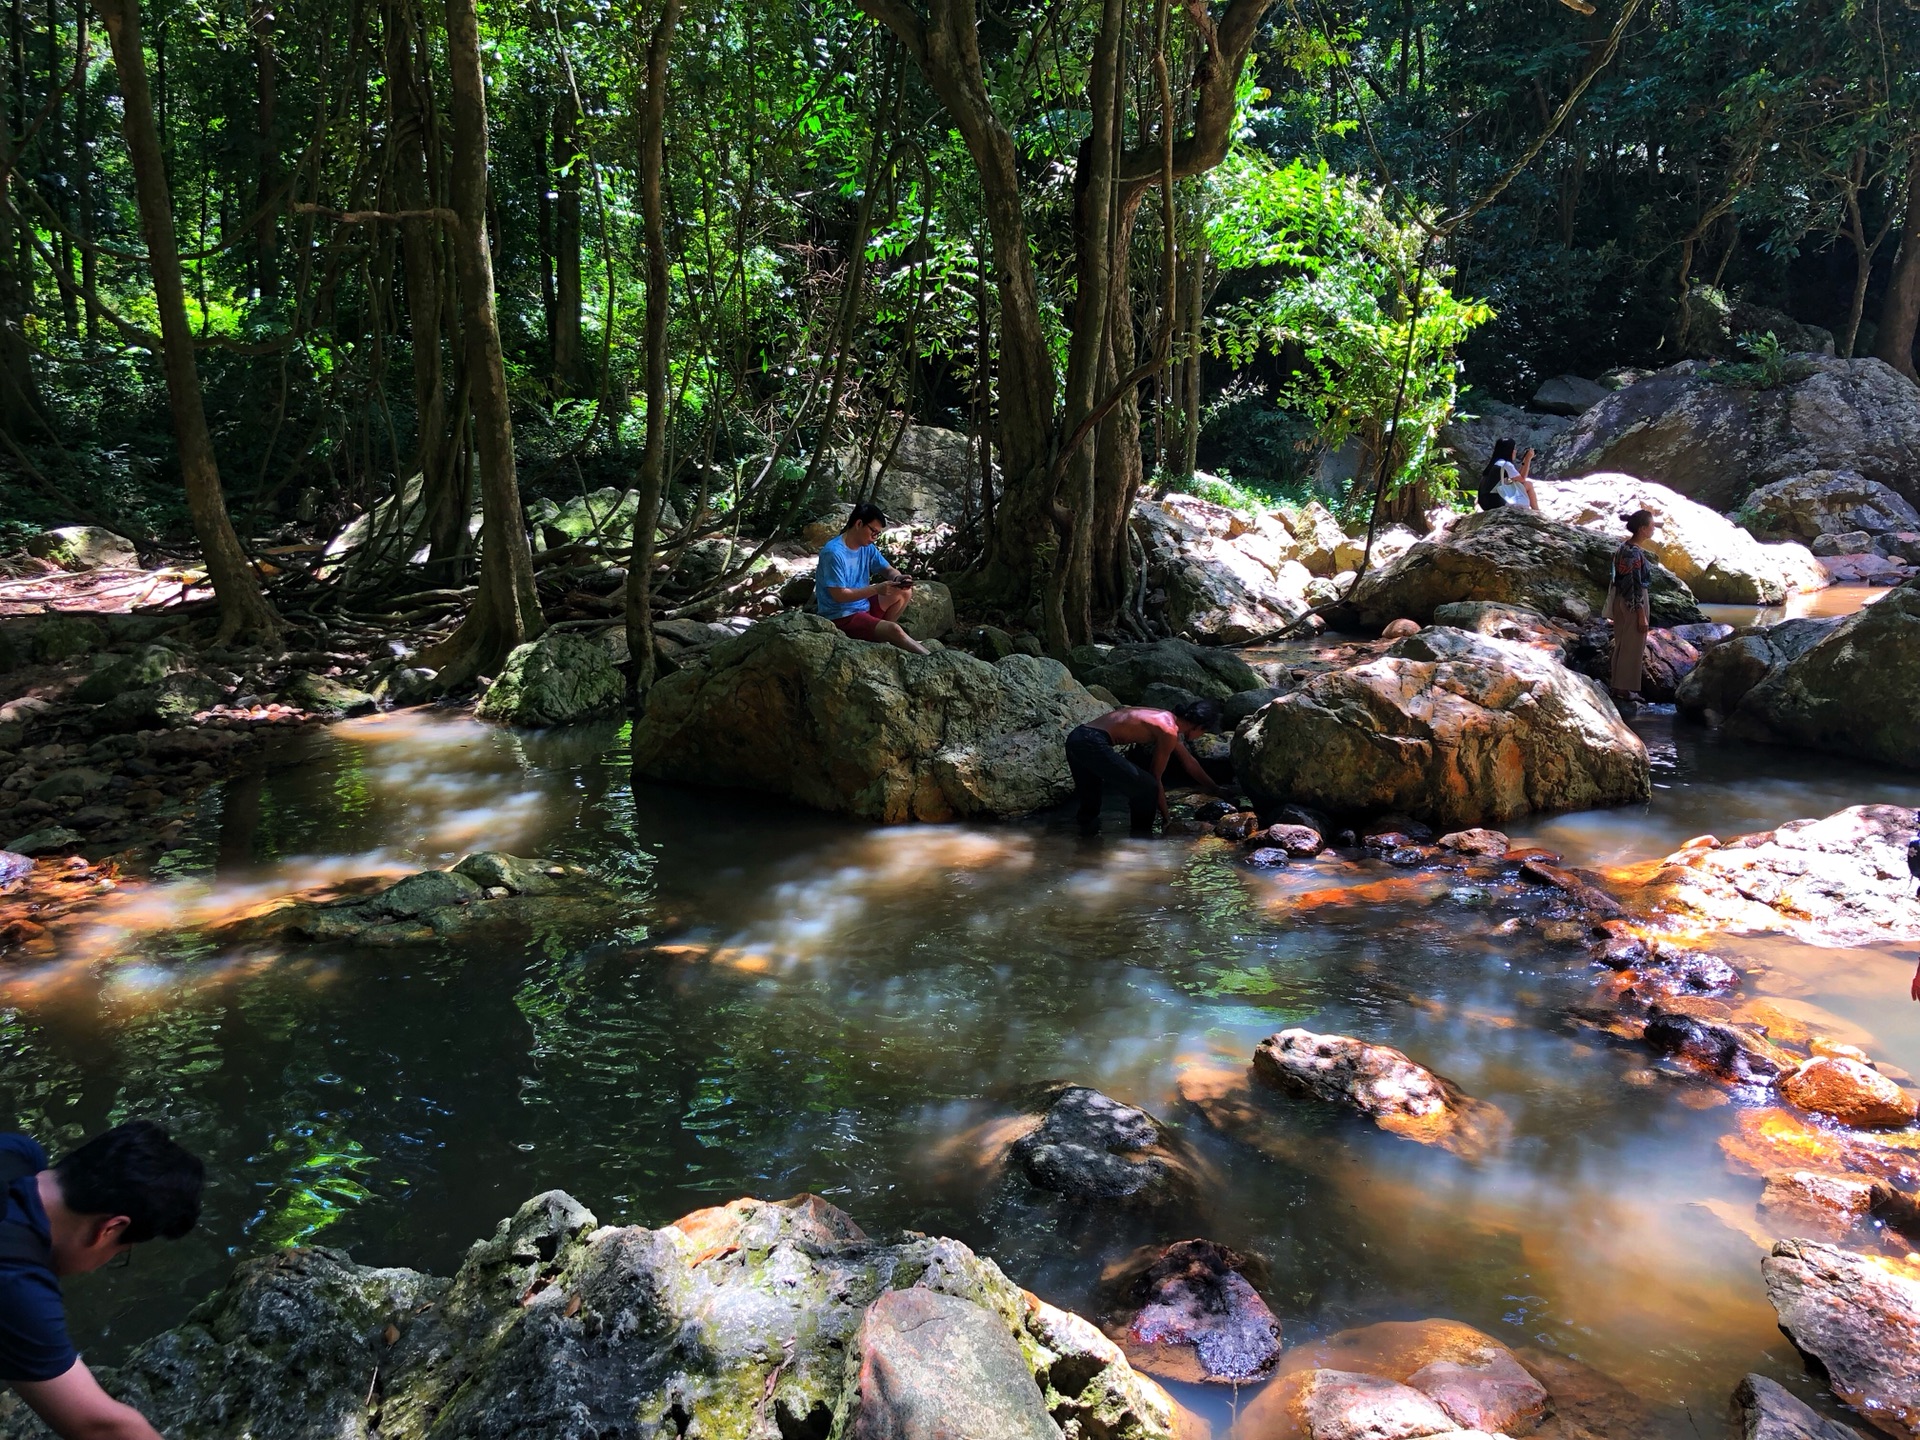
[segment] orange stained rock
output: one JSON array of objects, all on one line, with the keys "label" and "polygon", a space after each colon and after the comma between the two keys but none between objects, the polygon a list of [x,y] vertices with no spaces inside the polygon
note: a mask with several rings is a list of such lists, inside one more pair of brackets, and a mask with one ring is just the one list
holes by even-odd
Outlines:
[{"label": "orange stained rock", "polygon": [[1783,1108],[1739,1111],[1734,1129],[1720,1138],[1719,1145],[1732,1170],[1761,1177],[1785,1167],[1873,1174],[1909,1187],[1920,1181],[1920,1138],[1909,1134],[1872,1134],[1828,1128],[1806,1120]]},{"label": "orange stained rock", "polygon": [[1267,909],[1280,913],[1308,913],[1345,906],[1371,906],[1383,904],[1409,904],[1427,901],[1447,892],[1452,887],[1448,879],[1422,874],[1405,874],[1347,886],[1331,886],[1300,892],[1278,894],[1268,900]]}]

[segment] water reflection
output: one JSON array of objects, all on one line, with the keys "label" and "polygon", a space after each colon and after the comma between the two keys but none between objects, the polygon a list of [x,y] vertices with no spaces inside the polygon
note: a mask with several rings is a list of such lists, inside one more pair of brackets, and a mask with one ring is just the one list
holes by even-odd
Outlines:
[{"label": "water reflection", "polygon": [[[299,1239],[350,1247],[361,1260],[450,1269],[468,1243],[533,1190],[565,1185],[608,1220],[655,1223],[735,1193],[828,1195],[869,1226],[956,1234],[1051,1300],[1097,1313],[1102,1266],[1165,1226],[1079,1217],[977,1164],[979,1141],[1048,1081],[1087,1083],[1172,1121],[1213,1178],[1190,1227],[1265,1261],[1290,1343],[1357,1322],[1442,1315],[1589,1360],[1655,1400],[1718,1411],[1735,1379],[1754,1368],[1807,1387],[1763,1300],[1753,1239],[1721,1217],[1750,1216],[1758,1182],[1728,1173],[1716,1145],[1737,1114],[1721,1095],[1567,1021],[1592,982],[1583,950],[1510,926],[1487,888],[1452,876],[1395,880],[1335,861],[1268,874],[1241,869],[1226,846],[1080,839],[1066,822],[882,831],[745,797],[629,785],[619,730],[519,737],[456,717],[420,712],[336,727],[204,812],[173,884],[129,894],[0,993],[0,1093],[20,1124],[60,1143],[132,1112],[162,1115],[209,1158],[216,1181],[203,1229],[108,1284],[75,1285],[75,1324],[98,1358],[182,1316],[240,1254]],[[627,890],[635,915],[588,943],[232,956],[206,940],[208,926],[287,890],[440,862],[479,845],[593,864]],[[1920,801],[1919,786],[1789,752],[1738,749],[1656,718],[1642,732],[1671,753],[1647,809],[1543,821],[1527,836],[1585,864],[1655,855],[1702,829],[1729,833],[1867,800]],[[1512,1134],[1475,1163],[1246,1090],[1245,1062],[1260,1038],[1296,1022],[1395,1044],[1507,1113]],[[1920,1037],[1886,1002],[1899,957],[1742,940],[1756,995],[1900,1064]]]}]

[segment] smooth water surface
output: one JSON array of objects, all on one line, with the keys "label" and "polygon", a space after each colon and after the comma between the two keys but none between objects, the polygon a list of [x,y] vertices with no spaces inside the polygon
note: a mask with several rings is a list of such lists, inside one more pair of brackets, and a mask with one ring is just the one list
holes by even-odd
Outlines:
[{"label": "smooth water surface", "polygon": [[[1184,1237],[1148,1222],[1092,1219],[987,1178],[979,1137],[1046,1081],[1086,1082],[1179,1124],[1209,1170],[1207,1209],[1181,1224],[1267,1261],[1267,1292],[1291,1343],[1357,1322],[1441,1315],[1577,1355],[1666,1407],[1677,1431],[1718,1426],[1730,1387],[1751,1369],[1811,1389],[1764,1301],[1755,1241],[1714,1217],[1709,1202],[1750,1214],[1759,1183],[1727,1172],[1716,1144],[1736,1113],[1717,1090],[1652,1069],[1645,1053],[1567,1022],[1592,980],[1582,947],[1552,944],[1461,878],[1400,877],[1359,903],[1331,903],[1326,888],[1383,878],[1332,859],[1271,874],[1245,870],[1219,842],[1156,841],[1082,840],[1062,816],[1002,826],[877,829],[744,797],[647,786],[635,795],[614,727],[530,736],[424,710],[348,723],[295,743],[208,803],[169,883],[129,894],[63,939],[63,954],[0,984],[0,1106],[57,1148],[130,1113],[162,1115],[211,1165],[206,1222],[186,1242],[142,1246],[130,1270],[72,1284],[76,1333],[97,1360],[176,1322],[245,1255],[297,1241],[348,1247],[360,1261],[450,1271],[468,1244],[538,1189],[566,1187],[605,1220],[655,1224],[734,1195],[827,1195],[872,1231],[906,1227],[963,1238],[1045,1297],[1098,1316],[1101,1267],[1135,1245]],[[630,896],[630,914],[600,935],[406,950],[224,953],[205,927],[299,887],[446,862],[474,847],[559,856],[598,868]],[[1242,1070],[1258,1040],[1291,1023],[1393,1043],[1508,1113],[1514,1132],[1496,1156],[1474,1164],[1305,1107],[1287,1107],[1255,1143],[1215,1133],[1181,1093]],[[1863,766],[1726,742],[1658,716],[1642,721],[1661,785],[1647,808],[1544,819],[1516,832],[1584,864],[1646,858],[1706,830],[1728,835],[1871,800],[1920,804],[1920,784]],[[1754,987],[1891,1062],[1920,1070],[1920,1025],[1905,997],[1910,958],[1890,951],[1820,951],[1775,941],[1748,943]],[[1226,1393],[1188,1398],[1221,1418]]]}]

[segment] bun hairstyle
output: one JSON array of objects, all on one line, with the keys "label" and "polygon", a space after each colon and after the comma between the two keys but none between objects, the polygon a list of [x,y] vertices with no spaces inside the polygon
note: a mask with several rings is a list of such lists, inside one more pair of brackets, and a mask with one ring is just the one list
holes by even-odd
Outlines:
[{"label": "bun hairstyle", "polygon": [[1627,530],[1630,537],[1652,523],[1656,516],[1650,510],[1643,508],[1619,516],[1620,520]]}]

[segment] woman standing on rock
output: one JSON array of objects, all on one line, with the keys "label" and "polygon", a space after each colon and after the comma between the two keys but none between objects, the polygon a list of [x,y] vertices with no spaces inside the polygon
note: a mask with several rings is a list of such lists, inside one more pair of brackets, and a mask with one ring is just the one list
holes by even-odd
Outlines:
[{"label": "woman standing on rock", "polygon": [[1611,583],[1606,606],[1606,616],[1612,623],[1613,637],[1611,689],[1615,699],[1638,700],[1650,624],[1651,561],[1643,547],[1653,533],[1655,518],[1651,510],[1641,509],[1621,518],[1630,534],[1613,555]]},{"label": "woman standing on rock", "polygon": [[1510,438],[1502,438],[1497,441],[1491,457],[1481,476],[1479,502],[1481,510],[1490,510],[1506,506],[1538,510],[1538,500],[1528,473],[1535,453],[1531,448],[1515,463],[1515,442]]}]

